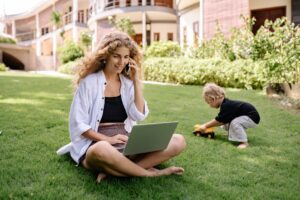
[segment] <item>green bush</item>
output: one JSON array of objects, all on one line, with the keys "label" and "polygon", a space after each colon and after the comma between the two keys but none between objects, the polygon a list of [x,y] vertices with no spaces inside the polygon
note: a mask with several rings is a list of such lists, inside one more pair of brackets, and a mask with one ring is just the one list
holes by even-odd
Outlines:
[{"label": "green bush", "polygon": [[71,61],[58,67],[58,72],[66,74],[70,74],[71,75],[75,74],[76,68],[78,65],[78,61],[80,60],[74,60],[76,61]]},{"label": "green bush", "polygon": [[254,62],[250,59],[246,60],[238,60],[231,62],[227,60],[215,59],[202,59],[202,60],[186,58],[177,59],[169,58],[149,58],[143,63],[144,71],[144,76],[145,80],[174,83],[194,85],[203,85],[208,82],[214,82],[224,87],[244,88],[253,89],[262,88],[266,82],[266,78],[265,61],[258,61]]},{"label": "green bush", "polygon": [[0,71],[8,71],[9,68],[3,63],[0,63]]},{"label": "green bush", "polygon": [[177,42],[167,41],[162,41],[158,42],[152,42],[152,44],[147,48],[146,53],[146,57],[177,57],[181,55],[181,49],[178,43]]},{"label": "green bush", "polygon": [[16,41],[14,39],[6,37],[0,36],[0,43],[17,44],[16,43]]},{"label": "green bush", "polygon": [[64,64],[69,62],[72,61],[76,60],[76,59],[84,56],[84,51],[79,45],[72,41],[66,41],[64,45],[58,49],[60,62]]},{"label": "green bush", "polygon": [[90,33],[86,32],[82,32],[80,35],[80,39],[79,39],[80,41],[80,43],[87,51],[89,47],[90,47],[92,43],[92,37]]},{"label": "green bush", "polygon": [[256,35],[252,34],[251,28],[255,21],[255,19],[244,18],[245,23],[244,27],[236,28],[232,29],[231,36],[227,39],[223,34],[219,27],[214,37],[210,40],[205,42],[198,48],[193,48],[188,51],[185,51],[187,56],[191,58],[202,59],[212,58],[215,59],[224,59],[232,61],[243,59],[251,59],[254,61],[262,61],[266,63],[265,67],[266,79],[268,83],[281,83],[285,82],[294,83],[300,82],[300,27],[296,26],[285,18],[279,18],[274,22],[266,20],[264,25],[258,31]]},{"label": "green bush", "polygon": [[249,59],[251,56],[251,48],[253,43],[254,37],[253,32],[252,34],[251,28],[255,20],[241,16],[245,23],[242,27],[236,28],[231,29],[231,37],[225,37],[218,23],[216,33],[212,39],[208,41],[204,41],[198,48],[193,48],[189,50],[187,56],[193,58],[198,58],[202,59],[213,58],[226,59],[232,61],[239,59]]},{"label": "green bush", "polygon": [[271,83],[282,83],[286,82],[291,83],[300,83],[300,27],[290,22],[286,18],[282,18],[275,21],[276,22],[266,21],[264,27],[261,28],[256,36],[257,42],[256,40],[255,47],[256,55],[262,54],[260,58],[266,60],[267,66],[268,81]]}]

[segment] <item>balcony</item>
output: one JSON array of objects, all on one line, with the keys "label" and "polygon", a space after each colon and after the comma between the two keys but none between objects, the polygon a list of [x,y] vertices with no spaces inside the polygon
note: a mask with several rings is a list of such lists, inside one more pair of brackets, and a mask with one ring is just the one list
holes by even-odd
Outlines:
[{"label": "balcony", "polygon": [[21,42],[23,41],[27,41],[34,40],[36,35],[35,31],[33,30],[31,31],[21,33],[17,33],[16,36],[17,41]]},{"label": "balcony", "polygon": [[128,0],[105,0],[107,1],[101,0],[94,0],[91,5],[92,9],[92,15],[96,15],[104,11],[108,11],[114,9],[130,7],[141,6],[157,6],[162,7],[173,8],[173,0]]}]

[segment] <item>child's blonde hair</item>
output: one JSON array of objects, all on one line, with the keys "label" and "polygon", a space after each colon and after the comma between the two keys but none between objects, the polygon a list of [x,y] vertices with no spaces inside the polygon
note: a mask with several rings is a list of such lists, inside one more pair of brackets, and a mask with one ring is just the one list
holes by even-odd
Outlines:
[{"label": "child's blonde hair", "polygon": [[206,83],[208,84],[204,84],[206,85],[204,86],[202,95],[203,97],[206,101],[210,100],[214,100],[212,101],[225,97],[225,92],[223,88],[219,86],[214,83]]}]

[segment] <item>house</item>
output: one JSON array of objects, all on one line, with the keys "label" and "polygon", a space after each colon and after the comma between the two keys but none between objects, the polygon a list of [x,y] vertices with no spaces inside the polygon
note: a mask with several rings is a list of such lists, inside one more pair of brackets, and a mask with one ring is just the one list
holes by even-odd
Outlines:
[{"label": "house", "polygon": [[[262,25],[265,19],[269,19],[273,20],[281,16],[285,16],[296,24],[300,24],[300,2],[296,0],[44,0],[38,5],[27,12],[19,15],[7,16],[1,20],[5,25],[4,32],[17,39],[18,45],[30,48],[27,65],[22,68],[28,70],[56,70],[59,63],[57,53],[57,47],[63,44],[63,41],[70,39],[74,41],[78,41],[82,32],[87,32],[91,34],[93,39],[92,46],[93,49],[104,34],[115,29],[109,22],[108,17],[113,16],[117,19],[128,18],[132,23],[136,34],[132,36],[137,43],[144,47],[154,41],[178,41],[181,46],[187,45],[192,46],[204,40],[208,40],[213,37],[216,29],[216,23],[218,22],[224,33],[228,35],[232,27],[239,27],[243,25],[243,21],[240,16],[254,16],[258,20],[254,27],[254,33]],[[13,56],[13,46],[11,46],[9,51],[0,45],[0,59],[8,65],[13,59],[22,60]],[[51,16],[54,11],[59,13],[61,17],[61,24],[56,24],[51,20]]]}]

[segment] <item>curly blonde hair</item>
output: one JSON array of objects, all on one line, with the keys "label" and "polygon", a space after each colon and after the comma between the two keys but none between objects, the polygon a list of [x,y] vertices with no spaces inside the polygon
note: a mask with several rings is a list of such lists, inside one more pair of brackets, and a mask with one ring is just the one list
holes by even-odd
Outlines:
[{"label": "curly blonde hair", "polygon": [[215,100],[220,99],[224,97],[225,97],[225,92],[223,88],[219,86],[214,83],[209,83],[205,84],[205,85],[203,89],[202,95],[203,97],[206,101],[211,100]]},{"label": "curly blonde hair", "polygon": [[[74,85],[76,89],[81,80],[90,74],[95,73],[105,68],[107,58],[116,51],[116,49],[123,46],[128,48],[130,52],[130,57],[135,61],[137,65],[140,70],[139,71],[141,74],[141,68],[142,54],[139,49],[138,45],[136,43],[130,36],[123,32],[116,31],[106,34],[100,42],[94,53],[89,56],[86,56],[78,67],[76,75],[74,81]],[[128,76],[123,69],[122,74],[127,77]]]}]

